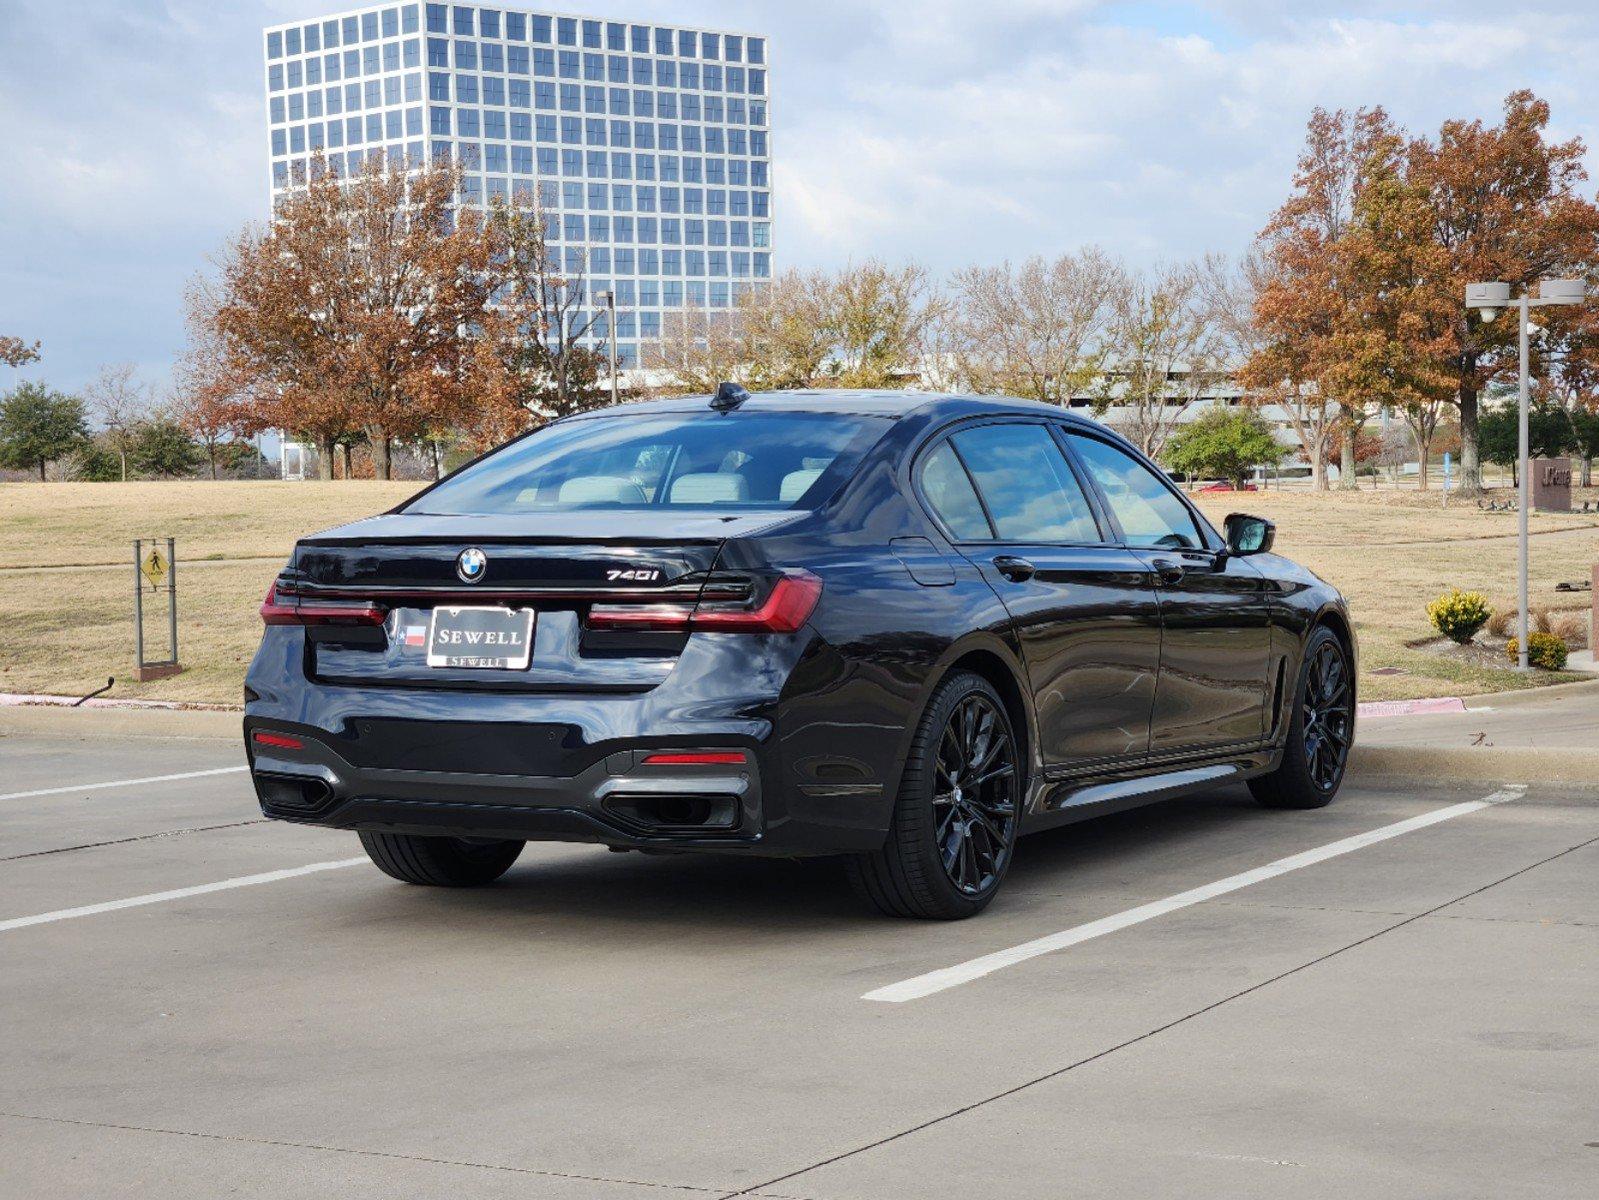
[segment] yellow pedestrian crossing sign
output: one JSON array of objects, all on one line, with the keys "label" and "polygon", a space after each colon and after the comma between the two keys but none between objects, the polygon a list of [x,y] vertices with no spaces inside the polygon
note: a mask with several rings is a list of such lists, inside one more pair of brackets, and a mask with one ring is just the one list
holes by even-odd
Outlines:
[{"label": "yellow pedestrian crossing sign", "polygon": [[152,545],[140,560],[139,568],[141,576],[147,581],[152,590],[158,589],[164,581],[170,569],[170,565],[166,556],[159,547]]}]

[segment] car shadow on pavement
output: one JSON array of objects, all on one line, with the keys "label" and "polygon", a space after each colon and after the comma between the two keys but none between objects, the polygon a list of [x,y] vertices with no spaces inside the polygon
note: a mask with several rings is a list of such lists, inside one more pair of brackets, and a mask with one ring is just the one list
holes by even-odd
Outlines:
[{"label": "car shadow on pavement", "polygon": [[[530,924],[546,935],[552,924],[579,936],[602,929],[610,936],[630,928],[654,940],[665,926],[681,933],[739,930],[792,935],[869,926],[903,930],[907,923],[875,914],[852,894],[839,858],[766,859],[704,854],[614,854],[597,847],[534,845],[501,881],[488,888],[454,891],[412,888],[380,878],[373,880],[352,920],[435,921],[454,931],[487,917],[503,918],[505,931],[522,935]],[[1232,789],[1104,817],[1026,837],[1020,843],[1008,882],[991,912],[1030,894],[1067,892],[1112,870],[1122,882],[1145,861],[1188,859],[1194,841],[1236,827],[1238,841],[1249,843],[1259,820],[1269,820],[1242,789]]]}]

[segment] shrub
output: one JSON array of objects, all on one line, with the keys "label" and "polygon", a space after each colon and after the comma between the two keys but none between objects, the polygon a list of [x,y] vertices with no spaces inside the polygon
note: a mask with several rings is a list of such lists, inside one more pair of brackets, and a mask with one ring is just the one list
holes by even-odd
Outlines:
[{"label": "shrub", "polygon": [[1550,632],[1559,638],[1571,649],[1581,649],[1588,645],[1588,621],[1580,614],[1567,614],[1553,619]]},{"label": "shrub", "polygon": [[[1554,634],[1534,632],[1529,634],[1528,649],[1530,665],[1549,670],[1563,670],[1567,664],[1568,651],[1566,643]],[[1507,656],[1513,661],[1519,661],[1519,640],[1511,637],[1506,647]]]},{"label": "shrub", "polygon": [[1489,620],[1491,615],[1486,599],[1479,592],[1462,592],[1457,588],[1433,601],[1427,608],[1427,613],[1433,624],[1441,634],[1460,644],[1468,644]]},{"label": "shrub", "polygon": [[1512,607],[1494,609],[1486,625],[1487,630],[1493,637],[1500,638],[1510,636],[1517,624],[1518,610]]}]

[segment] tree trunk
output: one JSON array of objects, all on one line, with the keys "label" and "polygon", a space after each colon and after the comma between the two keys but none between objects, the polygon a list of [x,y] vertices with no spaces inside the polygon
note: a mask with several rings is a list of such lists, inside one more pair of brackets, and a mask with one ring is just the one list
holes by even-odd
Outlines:
[{"label": "tree trunk", "polygon": [[435,481],[442,479],[442,466],[439,441],[436,438],[431,440],[431,444],[433,464],[433,476]]},{"label": "tree trunk", "polygon": [[1457,398],[1460,416],[1461,449],[1459,494],[1464,498],[1476,498],[1483,494],[1479,452],[1479,412],[1478,393],[1474,383],[1476,359],[1474,355],[1467,355],[1463,363]]},{"label": "tree trunk", "polygon": [[1312,473],[1312,485],[1314,490],[1321,491],[1328,490],[1328,481],[1326,469],[1325,443],[1319,443],[1314,447],[1314,451],[1311,457]]},{"label": "tree trunk", "polygon": [[210,469],[210,476],[213,481],[218,480],[217,454],[215,446],[208,447],[208,454]]},{"label": "tree trunk", "polygon": [[1588,487],[1592,486],[1592,477],[1593,459],[1590,457],[1583,457],[1581,464],[1581,473],[1580,486],[1584,487]]},{"label": "tree trunk", "polygon": [[318,458],[318,478],[323,481],[333,481],[333,476],[335,443],[331,436],[319,436],[317,440]]},{"label": "tree trunk", "polygon": [[39,461],[39,478],[41,482],[46,482],[46,460],[42,458]]},{"label": "tree trunk", "polygon": [[1430,439],[1424,441],[1418,432],[1416,436],[1418,448],[1418,490],[1425,491],[1430,490],[1429,475]]},{"label": "tree trunk", "polygon": [[120,471],[121,482],[127,482],[127,456],[125,450],[119,449]]},{"label": "tree trunk", "polygon": [[1354,419],[1354,410],[1350,405],[1341,405],[1343,419],[1340,440],[1340,490],[1351,490],[1359,487],[1356,472],[1356,441],[1357,431]]},{"label": "tree trunk", "polygon": [[372,429],[369,433],[369,442],[373,461],[374,477],[380,480],[387,480],[391,478],[391,459],[392,439],[380,430]]}]

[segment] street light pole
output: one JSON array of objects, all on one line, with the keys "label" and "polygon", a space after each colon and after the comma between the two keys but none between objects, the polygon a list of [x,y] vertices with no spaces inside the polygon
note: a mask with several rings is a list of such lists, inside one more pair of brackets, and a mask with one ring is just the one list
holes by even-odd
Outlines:
[{"label": "street light pole", "polygon": [[1529,338],[1530,304],[1528,296],[1524,293],[1519,301],[1519,308],[1518,457],[1520,465],[1518,495],[1519,538],[1518,559],[1518,670],[1525,672],[1529,669],[1529,535],[1530,391]]},{"label": "street light pole", "polygon": [[[1530,507],[1530,311],[1533,307],[1582,304],[1586,291],[1584,280],[1552,279],[1541,282],[1537,301],[1526,290],[1514,304],[1518,319],[1518,449],[1519,471],[1518,498],[1518,671],[1529,671],[1529,571],[1530,549],[1529,521]],[[1500,310],[1511,306],[1509,284],[1502,282],[1469,283],[1466,288],[1467,309],[1477,309],[1485,322],[1492,322]]]},{"label": "street light pole", "polygon": [[608,319],[607,326],[608,332],[611,397],[613,406],[619,404],[619,389],[617,373],[616,308],[614,289],[605,291]]}]

